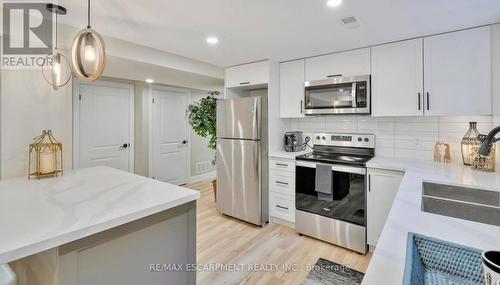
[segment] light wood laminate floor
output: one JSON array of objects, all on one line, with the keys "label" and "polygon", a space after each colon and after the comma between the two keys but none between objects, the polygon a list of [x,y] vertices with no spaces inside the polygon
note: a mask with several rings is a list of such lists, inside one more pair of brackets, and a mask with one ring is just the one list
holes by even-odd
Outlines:
[{"label": "light wood laminate floor", "polygon": [[[365,272],[372,254],[361,255],[334,245],[304,236],[300,236],[291,228],[275,224],[270,224],[261,228],[218,213],[215,203],[210,181],[204,181],[186,185],[184,186],[201,192],[201,197],[197,202],[197,262],[207,267],[222,264],[243,268],[243,270],[228,271],[222,270],[204,270],[198,271],[197,279],[199,284],[300,284],[308,273],[307,264],[314,265],[320,257],[330,260],[339,264],[346,265],[358,271]],[[248,264],[258,264],[260,270],[248,270]],[[260,264],[267,264],[268,268],[262,268]]]}]

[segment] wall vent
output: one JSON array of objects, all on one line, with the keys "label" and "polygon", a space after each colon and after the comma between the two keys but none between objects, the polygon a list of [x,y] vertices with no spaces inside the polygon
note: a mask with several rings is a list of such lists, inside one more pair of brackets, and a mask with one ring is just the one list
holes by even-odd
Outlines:
[{"label": "wall vent", "polygon": [[196,174],[200,174],[205,173],[211,171],[211,162],[209,161],[202,161],[204,162],[200,162],[196,163]]},{"label": "wall vent", "polygon": [[358,21],[354,16],[349,16],[351,17],[342,18],[341,20],[344,25],[348,28],[351,29],[358,28],[360,25]]}]

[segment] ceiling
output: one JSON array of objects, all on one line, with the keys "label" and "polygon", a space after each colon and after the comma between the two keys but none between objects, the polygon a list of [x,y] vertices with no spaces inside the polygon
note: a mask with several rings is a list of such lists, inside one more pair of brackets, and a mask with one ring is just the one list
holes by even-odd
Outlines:
[{"label": "ceiling", "polygon": [[[230,66],[265,59],[281,61],[327,53],[420,36],[433,34],[491,23],[500,22],[500,0],[345,0],[341,6],[333,8],[327,7],[326,0],[145,0],[138,1],[108,0],[92,0],[92,27],[103,34],[220,66]],[[86,0],[65,0],[59,2],[68,8],[68,14],[60,21],[78,27],[84,27],[86,23]],[[341,22],[341,18],[355,15],[361,26],[356,29],[347,29]],[[206,36],[216,35],[220,41],[216,46],[210,46],[205,43]]]}]

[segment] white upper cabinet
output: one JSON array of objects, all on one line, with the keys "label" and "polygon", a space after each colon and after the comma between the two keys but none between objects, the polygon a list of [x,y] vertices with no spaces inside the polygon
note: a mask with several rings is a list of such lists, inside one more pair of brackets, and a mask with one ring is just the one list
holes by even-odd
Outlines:
[{"label": "white upper cabinet", "polygon": [[321,56],[306,59],[305,66],[305,81],[320,80],[338,76],[351,76],[366,75],[370,74],[370,51],[369,47],[364,49],[360,49],[344,52],[337,53]]},{"label": "white upper cabinet", "polygon": [[281,63],[280,66],[280,118],[292,118],[303,117],[304,83],[304,69],[305,59]]},{"label": "white upper cabinet", "polygon": [[491,43],[490,26],[472,29],[429,37],[424,39],[424,68],[425,114],[429,116],[482,115],[491,115]]},{"label": "white upper cabinet", "polygon": [[237,87],[242,87],[256,85],[269,84],[269,61],[262,61],[253,63],[230,67],[225,70],[225,84],[226,88]]},{"label": "white upper cabinet", "polygon": [[373,47],[371,51],[372,73],[372,116],[419,116],[423,115],[423,39],[416,39]]}]

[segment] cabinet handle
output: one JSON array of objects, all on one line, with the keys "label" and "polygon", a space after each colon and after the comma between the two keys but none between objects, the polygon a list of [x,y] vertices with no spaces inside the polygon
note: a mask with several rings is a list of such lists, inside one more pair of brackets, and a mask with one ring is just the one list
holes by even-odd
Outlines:
[{"label": "cabinet handle", "polygon": [[368,175],[368,191],[371,192],[371,175]]},{"label": "cabinet handle", "polygon": [[238,84],[242,85],[247,85],[251,83],[249,82],[242,82]]},{"label": "cabinet handle", "polygon": [[300,100],[300,114],[303,114],[303,102],[304,101]]},{"label": "cabinet handle", "polygon": [[288,183],[279,181],[275,181],[275,183],[283,185],[288,185]]},{"label": "cabinet handle", "polygon": [[331,75],[327,75],[327,78],[340,77],[343,75],[341,74],[335,74]]},{"label": "cabinet handle", "polygon": [[426,93],[427,99],[427,110],[430,110],[430,97],[429,92]]},{"label": "cabinet handle", "polygon": [[285,167],[289,167],[288,166],[287,164],[277,163],[275,164],[278,166]]},{"label": "cabinet handle", "polygon": [[274,205],[278,208],[282,208],[281,209],[287,210],[290,208],[278,205]]},{"label": "cabinet handle", "polygon": [[421,110],[421,94],[422,93],[418,92],[418,110]]}]

